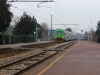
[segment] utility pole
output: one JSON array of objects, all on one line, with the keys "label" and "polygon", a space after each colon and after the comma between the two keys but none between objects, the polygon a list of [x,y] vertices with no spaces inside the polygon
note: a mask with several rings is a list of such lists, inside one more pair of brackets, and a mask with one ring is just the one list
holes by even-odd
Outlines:
[{"label": "utility pole", "polygon": [[51,15],[51,31],[50,36],[52,41],[52,19],[53,15]]},{"label": "utility pole", "polygon": [[37,30],[37,22],[36,25],[36,43],[37,41],[37,33],[38,35]]}]

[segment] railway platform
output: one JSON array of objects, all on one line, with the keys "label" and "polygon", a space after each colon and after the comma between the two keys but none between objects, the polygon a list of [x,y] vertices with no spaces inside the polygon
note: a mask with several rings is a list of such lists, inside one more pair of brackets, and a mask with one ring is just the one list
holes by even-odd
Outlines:
[{"label": "railway platform", "polygon": [[47,60],[36,67],[30,70],[26,75],[100,75],[100,44],[93,43],[85,41],[81,41],[79,42],[75,45],[69,49],[67,50],[65,50],[59,53],[53,57]]},{"label": "railway platform", "polygon": [[14,48],[26,45],[30,45],[42,43],[52,42],[54,41],[38,41],[36,42],[32,42],[26,43],[22,43],[10,44],[4,45],[0,45],[0,49],[5,48]]}]

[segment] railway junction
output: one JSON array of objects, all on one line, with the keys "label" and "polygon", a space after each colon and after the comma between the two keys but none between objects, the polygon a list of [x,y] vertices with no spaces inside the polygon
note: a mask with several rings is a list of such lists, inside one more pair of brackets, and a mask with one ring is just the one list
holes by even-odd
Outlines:
[{"label": "railway junction", "polygon": [[42,41],[40,42],[32,43],[22,44],[6,45],[2,45],[0,48],[0,75],[100,75],[100,59],[99,61],[100,55],[100,48],[99,44],[91,42],[83,41],[72,41],[60,43],[56,43],[53,41],[48,41],[44,42]]}]

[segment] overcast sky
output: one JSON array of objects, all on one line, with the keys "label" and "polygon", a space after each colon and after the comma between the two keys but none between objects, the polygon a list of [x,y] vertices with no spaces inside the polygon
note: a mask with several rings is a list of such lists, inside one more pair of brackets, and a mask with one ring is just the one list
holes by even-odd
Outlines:
[{"label": "overcast sky", "polygon": [[[30,16],[35,16],[35,19],[36,17],[38,23],[44,22],[48,23],[50,29],[51,23],[51,13],[53,16],[53,21],[52,19],[53,24],[75,24],[73,23],[77,24],[81,24],[79,26],[75,25],[77,26],[73,25],[66,25],[66,27],[63,25],[53,25],[53,29],[59,28],[63,28],[64,29],[68,27],[72,28],[74,31],[79,32],[82,30],[84,31],[88,31],[88,24],[89,26],[89,30],[91,26],[91,21],[89,20],[92,20],[92,27],[95,31],[96,29],[96,27],[95,27],[97,24],[98,20],[100,20],[100,0],[54,0],[54,2],[43,3],[39,2],[13,2],[12,5],[16,7],[18,7],[16,8],[12,7],[11,6],[11,10],[14,14],[14,16],[21,16],[23,13],[23,11],[18,9],[17,8],[19,8],[25,10],[27,14],[32,15]],[[36,6],[39,5],[39,7]],[[40,3],[42,4],[39,4]]]}]

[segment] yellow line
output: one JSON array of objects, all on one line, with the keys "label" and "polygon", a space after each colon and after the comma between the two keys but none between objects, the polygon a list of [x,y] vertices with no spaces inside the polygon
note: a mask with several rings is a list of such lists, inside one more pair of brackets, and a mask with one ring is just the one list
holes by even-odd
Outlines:
[{"label": "yellow line", "polygon": [[36,75],[41,75],[47,70],[55,63],[60,59],[66,54],[79,44],[79,41],[78,43],[74,45],[75,46],[70,49],[65,53],[53,62],[43,70],[39,73]]}]

